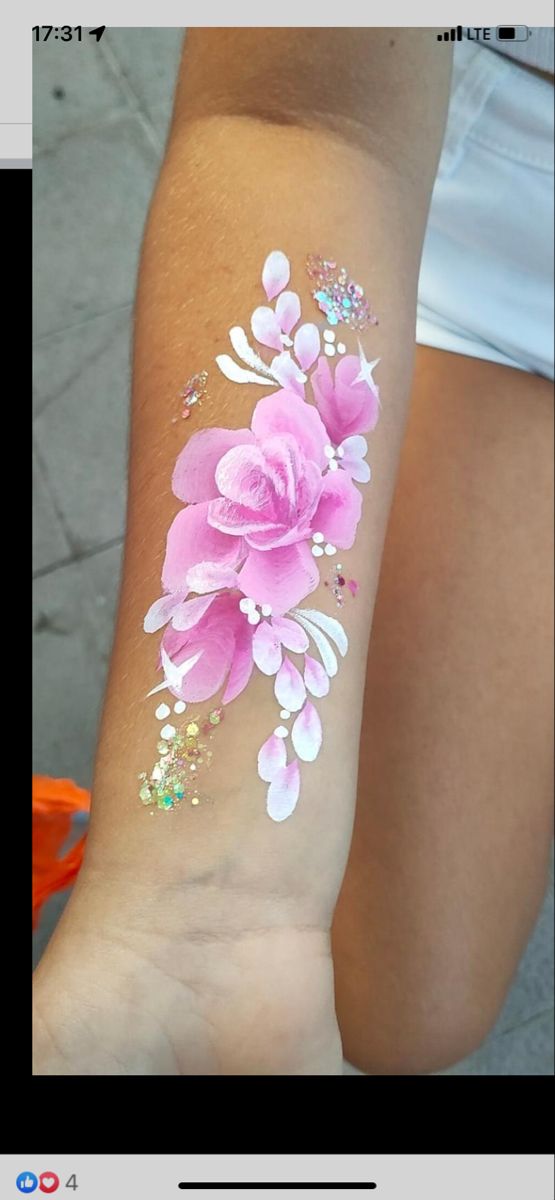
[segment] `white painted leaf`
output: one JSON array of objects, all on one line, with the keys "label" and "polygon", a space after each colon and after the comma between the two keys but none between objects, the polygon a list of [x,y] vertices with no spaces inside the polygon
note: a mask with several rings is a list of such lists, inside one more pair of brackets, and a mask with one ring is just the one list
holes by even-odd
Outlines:
[{"label": "white painted leaf", "polygon": [[273,380],[274,376],[270,368],[250,345],[245,330],[239,326],[231,327],[229,334],[231,345],[240,359],[250,367]]},{"label": "white painted leaf", "polygon": [[319,628],[301,614],[300,610],[290,610],[295,613],[295,618],[307,632],[312,639],[318,650],[327,674],[331,677],[337,675],[338,665],[336,656],[328,640]]},{"label": "white painted leaf", "polygon": [[242,383],[255,383],[265,386],[275,386],[275,378],[270,379],[259,376],[248,370],[240,367],[228,354],[216,356],[216,362],[219,368],[226,378],[233,382]]},{"label": "white painted leaf", "polygon": [[348,649],[348,639],[344,629],[338,620],[328,615],[317,610],[309,609],[292,609],[297,617],[300,611],[303,616],[321,629],[330,637],[337,647],[341,655],[344,657]]}]

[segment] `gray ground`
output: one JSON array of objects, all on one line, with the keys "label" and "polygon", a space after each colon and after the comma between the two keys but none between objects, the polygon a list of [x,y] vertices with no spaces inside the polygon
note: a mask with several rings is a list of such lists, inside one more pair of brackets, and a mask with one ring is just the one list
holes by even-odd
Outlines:
[{"label": "gray ground", "polygon": [[[68,777],[89,786],[97,720],[112,636],[124,523],[130,326],[137,260],[144,218],[164,146],[182,31],[173,29],[108,30],[100,44],[86,36],[83,44],[51,42],[35,47],[34,74],[35,348],[34,431],[35,711],[34,769],[41,773]],[[553,884],[502,1014],[492,1035],[476,1054],[444,1073],[483,1075],[544,1075],[553,1073],[552,911]],[[50,901],[35,939],[35,962],[52,931],[65,897]]]}]

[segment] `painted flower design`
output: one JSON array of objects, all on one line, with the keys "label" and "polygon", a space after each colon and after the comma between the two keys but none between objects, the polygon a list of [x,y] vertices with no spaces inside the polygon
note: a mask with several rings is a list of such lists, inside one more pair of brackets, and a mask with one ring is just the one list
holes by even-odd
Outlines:
[{"label": "painted flower design", "polygon": [[[347,653],[347,637],[339,622],[322,611],[298,607],[317,588],[320,577],[315,555],[349,549],[354,543],[363,501],[357,484],[370,478],[364,434],[375,427],[379,413],[379,393],[361,346],[358,355],[345,355],[332,373],[325,357],[319,357],[320,332],[311,321],[300,325],[301,309],[298,294],[287,290],[291,268],[285,255],[275,250],[265,261],[262,278],[269,305],[261,305],[252,313],[251,330],[258,343],[279,353],[268,365],[251,346],[243,329],[237,325],[230,333],[231,344],[247,368],[240,367],[227,355],[216,359],[224,374],[241,382],[273,383],[274,391],[257,402],[249,429],[210,428],[195,433],[179,455],[172,478],[173,493],[186,505],[176,516],[169,530],[162,574],[163,595],[151,605],[143,623],[147,633],[163,629],[159,662],[164,678],[152,691],[167,689],[182,702],[202,702],[221,692],[224,705],[244,691],[255,668],[272,679],[281,721],[259,751],[259,776],[268,784],[267,811],[276,822],[285,819],[296,807],[300,786],[299,762],[313,762],[322,744],[322,724],[314,702],[324,697],[338,668],[337,655]],[[305,398],[306,372],[317,362],[309,380],[315,404]],[[289,745],[296,756],[288,762]],[[282,722],[292,719],[291,730]]]}]

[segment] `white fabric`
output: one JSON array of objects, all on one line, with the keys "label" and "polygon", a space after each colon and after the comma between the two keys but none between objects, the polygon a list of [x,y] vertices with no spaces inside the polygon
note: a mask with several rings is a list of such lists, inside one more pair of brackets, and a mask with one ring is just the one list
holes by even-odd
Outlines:
[{"label": "white fabric", "polygon": [[416,342],[434,347],[502,363],[553,379],[553,152],[553,85],[499,54],[490,53],[476,43],[464,41],[455,45],[454,73],[446,134],[430,209],[419,280]]}]

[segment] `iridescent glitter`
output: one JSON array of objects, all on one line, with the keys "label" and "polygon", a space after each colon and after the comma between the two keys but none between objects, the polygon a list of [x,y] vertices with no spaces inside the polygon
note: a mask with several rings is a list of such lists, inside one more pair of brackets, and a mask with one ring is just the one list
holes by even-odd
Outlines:
[{"label": "iridescent glitter", "polygon": [[206,387],[208,376],[208,372],[204,370],[189,379],[185,385],[180,395],[183,402],[183,407],[182,418],[188,419],[191,413],[191,408],[197,404],[202,405],[202,401],[207,395]]},{"label": "iridescent glitter", "polygon": [[207,799],[199,788],[199,774],[210,767],[213,755],[209,742],[213,739],[216,727],[223,721],[223,709],[217,708],[210,711],[206,717],[189,718],[181,729],[174,731],[169,741],[159,741],[156,746],[161,758],[155,763],[149,778],[144,771],[139,776],[139,798],[143,805],[167,811],[177,808],[184,800],[196,808],[203,799]]},{"label": "iridescent glitter", "polygon": [[[345,267],[338,267],[336,261],[323,259],[320,255],[308,254],[306,262],[306,271],[315,285],[312,294],[320,309],[324,313],[329,324],[333,326],[343,323],[353,330],[362,331],[369,325],[378,325],[378,319],[372,312],[362,286],[351,279]],[[325,353],[335,352],[331,349]]]}]

